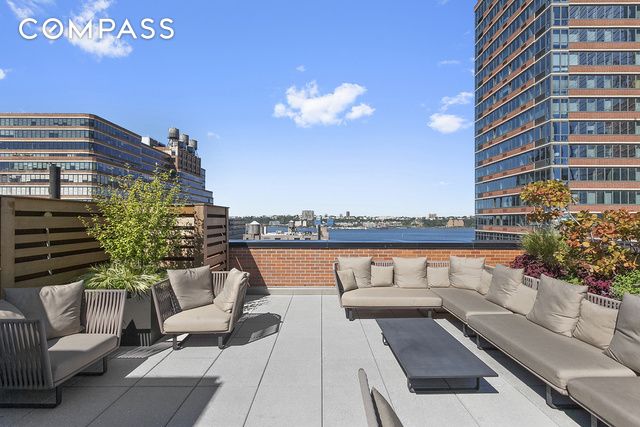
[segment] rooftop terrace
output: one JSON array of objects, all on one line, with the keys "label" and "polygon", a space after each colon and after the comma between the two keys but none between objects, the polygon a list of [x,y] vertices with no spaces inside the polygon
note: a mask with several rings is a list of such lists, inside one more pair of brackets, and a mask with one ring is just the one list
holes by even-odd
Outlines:
[{"label": "rooftop terrace", "polygon": [[436,316],[438,323],[500,375],[482,381],[479,393],[415,395],[408,391],[405,376],[388,347],[383,345],[379,328],[373,317],[400,316],[416,316],[418,312],[367,312],[353,322],[347,321],[335,295],[273,295],[248,297],[247,312],[226,349],[219,350],[214,336],[192,336],[182,350],[173,351],[169,343],[162,342],[150,348],[122,348],[110,359],[108,372],[104,376],[74,378],[64,386],[62,405],[54,409],[0,409],[0,425],[24,426],[37,425],[59,426],[112,425],[159,426],[205,425],[232,426],[366,426],[357,375],[358,368],[365,368],[372,386],[379,389],[390,401],[406,426],[562,426],[589,425],[589,414],[579,409],[562,411],[552,409],[545,404],[543,383],[497,350],[482,351],[477,349],[473,340],[462,335],[459,322],[442,314]]}]

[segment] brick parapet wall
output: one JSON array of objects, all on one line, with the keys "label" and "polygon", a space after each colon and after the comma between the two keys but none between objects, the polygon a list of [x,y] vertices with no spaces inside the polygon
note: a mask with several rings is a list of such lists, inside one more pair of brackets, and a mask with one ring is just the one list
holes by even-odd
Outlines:
[{"label": "brick parapet wall", "polygon": [[230,265],[251,274],[250,282],[252,287],[266,286],[271,287],[325,287],[334,285],[332,266],[338,256],[371,256],[376,260],[389,260],[393,257],[420,257],[425,256],[430,260],[448,260],[451,255],[467,257],[485,257],[487,265],[507,264],[523,252],[518,249],[481,249],[459,248],[426,249],[414,248],[380,248],[362,247],[358,248],[282,247],[239,246],[232,243],[230,249]]}]

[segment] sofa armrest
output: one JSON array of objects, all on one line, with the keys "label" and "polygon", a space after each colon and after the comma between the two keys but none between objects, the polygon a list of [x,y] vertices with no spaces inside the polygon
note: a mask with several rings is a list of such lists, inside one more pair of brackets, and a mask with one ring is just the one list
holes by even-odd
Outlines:
[{"label": "sofa armrest", "polygon": [[0,324],[0,388],[5,389],[39,390],[52,389],[54,386],[44,324],[39,320],[11,319],[1,319]]},{"label": "sofa armrest", "polygon": [[232,316],[229,327],[229,331],[232,331],[234,329],[235,325],[244,313],[244,307],[246,296],[247,289],[249,285],[249,275],[247,272],[247,277],[244,282],[239,291],[237,298],[234,302],[231,314]]},{"label": "sofa armrest", "polygon": [[91,334],[111,334],[117,336],[118,340],[120,339],[122,330],[124,307],[126,301],[127,295],[125,290],[85,290],[83,304],[83,324],[85,328],[84,332]]},{"label": "sofa armrest", "polygon": [[224,284],[229,272],[227,271],[211,271],[212,277],[214,297],[220,294],[224,288]]},{"label": "sofa armrest", "polygon": [[334,263],[333,266],[334,281],[336,289],[338,294],[340,306],[342,307],[342,296],[344,293],[344,289],[338,275],[338,263]]},{"label": "sofa armrest", "polygon": [[182,311],[168,279],[167,279],[152,286],[151,290],[160,329],[163,334],[165,333],[164,328],[164,321],[168,318]]}]

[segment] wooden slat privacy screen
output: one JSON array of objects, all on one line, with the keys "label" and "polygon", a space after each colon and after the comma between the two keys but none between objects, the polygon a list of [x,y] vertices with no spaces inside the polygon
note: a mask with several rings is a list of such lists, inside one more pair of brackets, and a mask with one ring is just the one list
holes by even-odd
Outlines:
[{"label": "wooden slat privacy screen", "polygon": [[[95,211],[95,205],[86,202],[19,197],[0,197],[0,287],[32,287],[67,283],[81,276],[91,265],[109,260],[107,256],[96,241],[88,236],[79,216],[88,216]],[[210,265],[213,270],[226,270],[228,263],[228,208],[210,205],[196,205],[180,207],[181,252],[168,259],[182,266]]]}]

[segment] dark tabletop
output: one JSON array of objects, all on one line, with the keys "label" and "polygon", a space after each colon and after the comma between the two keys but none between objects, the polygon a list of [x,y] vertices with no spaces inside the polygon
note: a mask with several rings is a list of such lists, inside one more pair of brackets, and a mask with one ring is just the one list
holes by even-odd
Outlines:
[{"label": "dark tabletop", "polygon": [[378,319],[377,321],[392,351],[409,379],[456,378],[497,377],[496,373],[431,318],[406,318],[404,319]]}]

